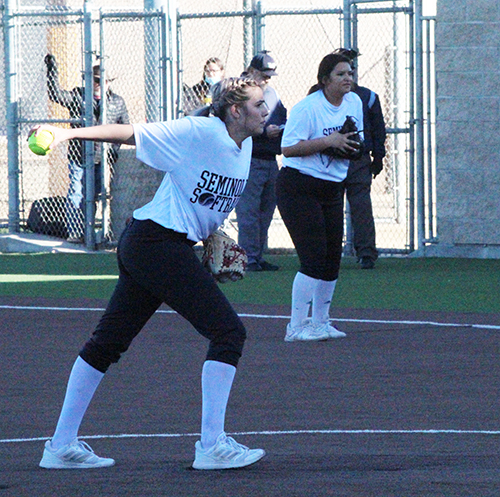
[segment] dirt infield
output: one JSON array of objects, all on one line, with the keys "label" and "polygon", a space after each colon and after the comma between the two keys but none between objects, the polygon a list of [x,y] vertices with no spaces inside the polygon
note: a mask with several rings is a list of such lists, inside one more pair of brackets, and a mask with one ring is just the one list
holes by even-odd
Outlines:
[{"label": "dirt infield", "polygon": [[226,429],[239,441],[253,447],[266,448],[267,456],[254,466],[240,470],[199,472],[191,469],[201,416],[200,374],[207,343],[184,320],[164,307],[154,316],[119,364],[110,369],[98,390],[82,426],[81,435],[101,455],[116,458],[116,466],[106,469],[58,471],[38,468],[45,438],[51,436],[61,404],[68,373],[79,349],[97,323],[105,301],[0,298],[3,328],[1,355],[3,384],[0,441],[0,497],[109,496],[224,496],[233,497],[316,496],[417,497],[440,496],[500,496],[500,413],[498,397],[500,314],[485,315],[345,310],[331,312],[339,328],[347,332],[347,338],[319,343],[284,343],[283,338],[289,308],[262,306],[237,306],[247,327],[249,336],[228,407]]}]

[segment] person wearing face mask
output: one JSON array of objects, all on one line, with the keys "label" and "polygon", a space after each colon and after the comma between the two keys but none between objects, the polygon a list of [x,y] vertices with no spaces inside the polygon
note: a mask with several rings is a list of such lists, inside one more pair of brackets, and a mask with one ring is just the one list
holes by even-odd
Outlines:
[{"label": "person wearing face mask", "polygon": [[242,75],[256,81],[264,91],[264,99],[269,110],[266,125],[263,133],[253,138],[252,158],[249,179],[236,210],[238,225],[238,243],[245,249],[248,259],[247,271],[277,271],[279,267],[263,259],[263,253],[267,246],[268,232],[276,206],[276,182],[279,170],[276,156],[281,154],[281,139],[287,116],[287,111],[275,89],[268,85],[270,78],[277,75],[275,61],[267,51],[262,51],[253,57],[248,68]]},{"label": "person wearing face mask", "polygon": [[[69,184],[66,205],[67,228],[68,236],[67,241],[73,243],[82,243],[84,239],[84,208],[86,192],[86,178],[84,166],[84,150],[81,142],[77,140],[70,140],[68,146]],[[129,116],[124,99],[112,91],[110,87],[111,79],[107,79],[102,88],[100,65],[96,64],[93,68],[93,88],[94,92],[93,105],[93,124],[129,124]],[[61,88],[59,81],[58,69],[55,57],[51,54],[47,54],[44,61],[46,66],[48,95],[50,100],[68,109],[70,118],[80,120],[85,111],[84,104],[84,87],[78,87],[68,90]],[[94,148],[95,180],[94,188],[96,199],[102,192],[102,147],[101,143],[96,143]],[[119,144],[112,144],[107,148],[106,167],[112,167],[118,159]],[[106,109],[106,120],[102,123],[103,103]],[[71,124],[72,129],[81,127],[81,122]],[[106,97],[102,103],[102,95]]]},{"label": "person wearing face mask", "polygon": [[216,57],[211,57],[205,62],[202,80],[190,88],[186,84],[184,87],[184,97],[183,108],[185,114],[188,114],[200,107],[211,104],[211,98],[210,91],[213,86],[225,78],[225,70],[222,61]]}]

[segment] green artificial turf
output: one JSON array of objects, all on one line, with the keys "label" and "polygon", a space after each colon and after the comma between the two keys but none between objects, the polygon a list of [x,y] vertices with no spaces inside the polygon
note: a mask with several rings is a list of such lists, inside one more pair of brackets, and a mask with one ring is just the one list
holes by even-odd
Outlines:
[{"label": "green artificial turf", "polygon": [[[428,258],[379,258],[375,270],[361,270],[353,258],[344,258],[332,306],[342,308],[385,309],[468,312],[500,312],[500,260]],[[117,267],[115,254],[52,254],[0,255],[0,296],[25,296],[57,298],[109,298],[116,282]],[[290,305],[292,283],[298,267],[298,258],[293,255],[269,255],[268,260],[281,266],[280,271],[274,272],[248,273],[243,281],[225,284],[220,286],[233,303],[278,304]]]},{"label": "green artificial turf", "polygon": [[116,283],[118,271],[116,259],[116,255],[111,253],[75,254],[58,253],[56,254],[16,254],[0,255],[0,296],[17,296],[59,298],[84,298],[109,299]]},{"label": "green artificial turf", "polygon": [[[381,258],[377,261],[375,270],[361,270],[354,258],[344,258],[332,305],[342,308],[386,309],[467,312],[500,312],[500,260],[455,259],[437,258]],[[245,302],[290,304],[293,279],[298,268],[297,258],[292,256],[270,257],[269,260],[282,266],[282,270],[275,273],[250,273],[240,284],[227,288],[226,293],[232,302]]]}]

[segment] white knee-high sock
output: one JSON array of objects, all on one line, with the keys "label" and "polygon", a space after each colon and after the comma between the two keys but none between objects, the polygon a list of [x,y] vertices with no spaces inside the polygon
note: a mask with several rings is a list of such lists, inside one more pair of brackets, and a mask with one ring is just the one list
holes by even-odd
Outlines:
[{"label": "white knee-high sock", "polygon": [[312,304],[316,286],[320,280],[312,278],[298,271],[293,283],[292,294],[291,327],[295,327],[301,325],[304,320],[308,317],[309,311]]},{"label": "white knee-high sock", "polygon": [[226,363],[215,361],[207,360],[204,364],[202,372],[202,413],[201,436],[201,446],[206,449],[214,445],[218,436],[224,431],[225,414],[231,388],[236,371],[235,367]]},{"label": "white knee-high sock", "polygon": [[69,443],[77,437],[78,431],[84,415],[97,388],[104,374],[91,366],[82,359],[78,357],[74,364],[69,378],[64,402],[52,441],[53,448],[57,449]]},{"label": "white knee-high sock", "polygon": [[331,281],[318,280],[318,281],[313,298],[312,311],[312,320],[314,324],[323,323],[329,321],[329,311],[336,285],[337,280]]}]

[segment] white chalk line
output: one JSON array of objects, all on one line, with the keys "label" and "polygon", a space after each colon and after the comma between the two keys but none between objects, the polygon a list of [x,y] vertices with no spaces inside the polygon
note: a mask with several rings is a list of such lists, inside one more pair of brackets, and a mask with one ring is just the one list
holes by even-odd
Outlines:
[{"label": "white chalk line", "polygon": [[[274,436],[297,435],[314,435],[318,434],[331,435],[354,435],[358,434],[375,435],[417,435],[421,434],[426,435],[500,435],[500,430],[466,430],[444,429],[438,429],[392,430],[361,429],[343,430],[322,429],[324,430],[295,430],[273,431],[252,431],[228,433],[228,435],[241,436]],[[79,436],[79,439],[85,440],[96,439],[114,439],[137,438],[177,438],[200,437],[201,433],[158,433],[154,434],[107,434],[99,435]],[[35,437],[28,438],[0,439],[0,443],[17,443],[43,441],[49,440],[51,437]]]},{"label": "white chalk line", "polygon": [[[330,319],[335,322],[351,322],[356,323],[379,324],[412,325],[432,326],[441,327],[462,327],[479,329],[500,330],[500,325],[496,325],[475,323],[454,323],[433,321],[411,320],[391,320],[369,319],[335,318]],[[67,311],[92,312],[104,312],[104,308],[59,307],[35,306],[20,306],[0,305],[0,309],[19,310],[52,311],[69,312]],[[260,319],[290,319],[290,315],[275,315],[255,314],[239,313],[239,317],[244,317]],[[176,312],[171,310],[158,310],[157,313],[164,314],[176,314]]]}]

